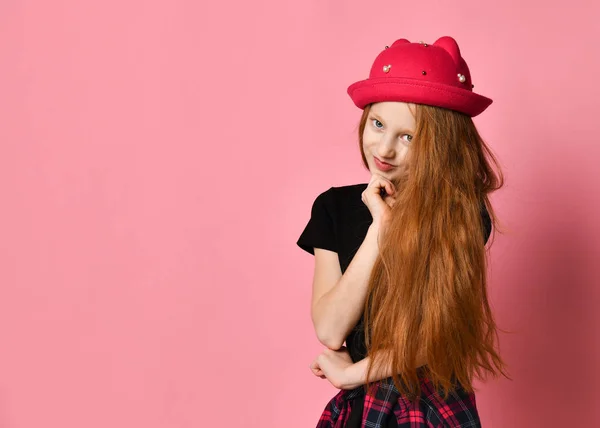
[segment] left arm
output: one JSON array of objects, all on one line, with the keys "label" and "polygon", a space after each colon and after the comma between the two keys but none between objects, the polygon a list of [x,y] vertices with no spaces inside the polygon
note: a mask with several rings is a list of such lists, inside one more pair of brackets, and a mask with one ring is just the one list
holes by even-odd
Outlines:
[{"label": "left arm", "polygon": [[[346,368],[346,381],[347,387],[342,389],[352,389],[362,385],[366,384],[367,369],[372,357],[367,357],[351,365]],[[392,376],[394,371],[391,366],[391,364],[375,366],[371,374],[370,380],[374,382]]]},{"label": "left arm", "polygon": [[[368,365],[371,361],[371,357],[367,357],[353,364],[346,369],[347,382],[351,389],[361,385],[366,384],[366,378]],[[370,380],[372,382],[378,381],[392,376],[395,370],[392,368],[391,361],[388,363],[384,363],[380,361],[372,370]],[[417,362],[416,367],[422,366],[426,364],[426,358],[423,350],[419,350],[416,361]],[[388,353],[391,351],[381,351]]]},{"label": "left arm", "polygon": [[[327,378],[337,389],[353,389],[359,386],[366,384],[366,377],[368,365],[371,361],[371,357],[367,357],[353,364],[346,347],[343,347],[338,350],[327,349],[312,363],[311,368],[316,376]],[[370,379],[372,382],[384,379],[393,376],[394,370],[390,363],[384,364],[380,362],[373,368]],[[424,365],[426,362],[422,351],[417,358],[417,367]]]},{"label": "left arm", "polygon": [[[349,366],[346,370],[346,377],[347,387],[343,389],[352,389],[367,383],[367,368],[371,361],[371,357],[367,357]],[[375,366],[371,372],[371,376],[370,381],[373,382],[390,377],[394,372],[391,363],[385,364],[381,362]],[[389,352],[388,350],[383,352]]]}]

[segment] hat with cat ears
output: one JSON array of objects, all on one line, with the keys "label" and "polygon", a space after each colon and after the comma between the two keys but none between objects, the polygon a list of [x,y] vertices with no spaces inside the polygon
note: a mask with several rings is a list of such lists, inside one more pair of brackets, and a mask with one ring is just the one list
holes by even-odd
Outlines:
[{"label": "hat with cat ears", "polygon": [[474,87],[468,66],[462,57],[457,42],[451,37],[445,36],[440,38],[431,45],[423,42],[412,43],[405,39],[398,39],[391,46],[387,46],[376,58],[370,70],[369,78],[356,82],[349,86],[347,91],[356,106],[362,109],[368,104],[385,101],[397,101],[435,106],[458,111],[473,117],[481,113],[492,103],[491,99],[473,92]]}]

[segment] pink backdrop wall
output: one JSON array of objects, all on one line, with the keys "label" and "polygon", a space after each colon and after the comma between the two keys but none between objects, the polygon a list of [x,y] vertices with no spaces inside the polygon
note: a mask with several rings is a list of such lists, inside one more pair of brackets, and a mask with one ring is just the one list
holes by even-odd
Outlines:
[{"label": "pink backdrop wall", "polygon": [[600,9],[596,1],[371,1],[234,2],[152,1],[4,1],[0,3],[0,335],[0,428],[206,427],[225,426],[300,428],[314,426],[321,410],[337,390],[311,374],[307,366],[322,349],[313,332],[308,310],[314,259],[295,246],[317,194],[331,186],[366,182],[353,132],[360,115],[345,93],[347,85],[366,76],[375,54],[399,37],[432,42],[441,35],[454,35],[470,65],[477,90],[496,101],[476,122],[503,164],[508,184],[492,199],[507,230],[492,247],[491,293],[500,326],[513,332],[502,336],[502,348],[514,379],[480,384],[479,405],[485,428],[600,426],[599,400],[600,244],[598,77],[600,70],[597,23]]}]

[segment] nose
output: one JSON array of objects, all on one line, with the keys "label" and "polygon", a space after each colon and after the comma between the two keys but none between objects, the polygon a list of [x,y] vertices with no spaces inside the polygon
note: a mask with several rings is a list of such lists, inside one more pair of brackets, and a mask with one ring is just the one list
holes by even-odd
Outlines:
[{"label": "nose", "polygon": [[379,157],[383,160],[387,159],[389,160],[395,158],[395,140],[388,135],[384,135],[379,142],[377,150]]}]

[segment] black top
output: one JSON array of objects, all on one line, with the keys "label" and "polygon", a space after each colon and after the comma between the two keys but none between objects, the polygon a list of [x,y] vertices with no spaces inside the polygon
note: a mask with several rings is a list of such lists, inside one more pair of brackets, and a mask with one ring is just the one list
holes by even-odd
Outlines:
[{"label": "black top", "polygon": [[[315,200],[312,206],[310,220],[296,243],[299,247],[314,255],[313,247],[335,251],[338,255],[342,274],[346,270],[363,241],[372,222],[372,217],[368,207],[361,201],[361,195],[368,185],[367,183],[337,187],[332,187],[320,194]],[[356,362],[366,357],[367,353],[364,339],[363,316],[346,338],[346,345],[353,361]],[[491,219],[483,203],[481,209],[485,240],[486,243],[491,233]]]}]

